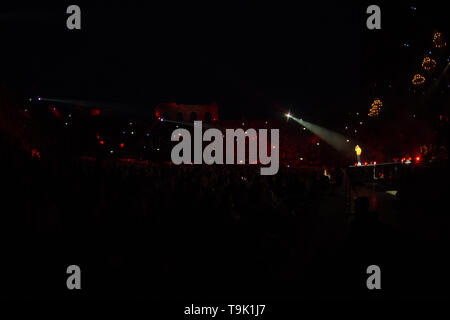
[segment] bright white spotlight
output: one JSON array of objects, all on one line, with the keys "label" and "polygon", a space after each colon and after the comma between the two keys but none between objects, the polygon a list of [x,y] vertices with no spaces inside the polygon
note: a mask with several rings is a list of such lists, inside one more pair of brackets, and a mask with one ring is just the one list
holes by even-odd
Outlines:
[{"label": "bright white spotlight", "polygon": [[285,116],[288,118],[291,118],[291,114],[289,113],[288,112]]}]

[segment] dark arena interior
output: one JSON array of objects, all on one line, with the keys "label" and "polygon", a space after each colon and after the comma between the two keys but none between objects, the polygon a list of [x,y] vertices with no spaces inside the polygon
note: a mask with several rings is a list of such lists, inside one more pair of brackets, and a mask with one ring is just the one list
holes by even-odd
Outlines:
[{"label": "dark arena interior", "polygon": [[[285,303],[294,312],[306,301],[450,300],[450,225],[448,165],[450,32],[448,14],[438,3],[417,4],[407,1],[378,3],[382,19],[377,27],[377,9],[367,10],[371,3],[332,1],[310,4],[288,1],[147,1],[79,1],[71,12],[68,4],[14,1],[0,8],[0,165],[2,186],[0,210],[1,246],[2,251],[0,299],[59,299],[67,302],[96,299],[135,299],[170,305],[175,318],[210,314],[216,305],[231,319],[237,313],[254,314],[264,304],[267,317],[277,315],[276,303]],[[189,141],[180,154],[184,162],[177,163],[174,150]],[[272,166],[275,172],[264,174],[262,168]],[[213,144],[205,132],[216,133]],[[228,131],[237,134],[228,140]]]}]

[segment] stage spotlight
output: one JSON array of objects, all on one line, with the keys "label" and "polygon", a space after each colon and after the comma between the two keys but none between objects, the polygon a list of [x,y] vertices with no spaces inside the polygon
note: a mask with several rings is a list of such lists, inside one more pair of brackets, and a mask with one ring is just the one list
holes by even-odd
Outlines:
[{"label": "stage spotlight", "polygon": [[[348,138],[338,133],[317,125],[301,119],[295,117],[289,113],[283,114],[287,119],[291,119],[301,125],[303,131],[308,130],[317,136],[323,141],[327,143],[337,150],[348,155],[349,157],[353,157],[355,151],[352,151],[351,142]],[[320,145],[320,142],[315,144]]]}]

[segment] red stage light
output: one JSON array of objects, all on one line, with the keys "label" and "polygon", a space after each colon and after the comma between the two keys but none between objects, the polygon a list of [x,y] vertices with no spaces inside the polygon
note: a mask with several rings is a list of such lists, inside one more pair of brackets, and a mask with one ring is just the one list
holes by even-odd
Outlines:
[{"label": "red stage light", "polygon": [[418,157],[420,156],[416,157],[416,161],[420,161],[420,157]]},{"label": "red stage light", "polygon": [[102,141],[101,139],[100,144],[102,144],[103,146],[104,142],[103,139]]},{"label": "red stage light", "polygon": [[124,143],[121,143],[120,146],[122,149],[124,147]]},{"label": "red stage light", "polygon": [[37,149],[33,149],[31,150],[32,156],[32,158],[35,158],[39,159],[40,157],[40,155]]}]

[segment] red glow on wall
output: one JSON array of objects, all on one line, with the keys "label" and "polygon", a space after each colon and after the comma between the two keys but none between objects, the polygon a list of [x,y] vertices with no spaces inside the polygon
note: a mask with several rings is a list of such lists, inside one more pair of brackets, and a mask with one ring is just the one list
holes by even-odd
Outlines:
[{"label": "red glow on wall", "polygon": [[100,114],[100,109],[97,109],[95,108],[90,110],[90,115],[93,116],[99,116]]},{"label": "red glow on wall", "polygon": [[62,117],[61,113],[59,112],[57,108],[53,106],[49,106],[50,111],[55,117],[60,118]]}]

